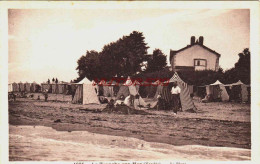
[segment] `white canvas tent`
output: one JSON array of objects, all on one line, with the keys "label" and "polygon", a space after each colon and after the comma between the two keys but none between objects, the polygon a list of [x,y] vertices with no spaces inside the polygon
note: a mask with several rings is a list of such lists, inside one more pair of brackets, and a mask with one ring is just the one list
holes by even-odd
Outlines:
[{"label": "white canvas tent", "polygon": [[139,98],[134,100],[134,107],[135,109],[139,109],[141,105],[142,106],[145,107],[147,105],[140,95],[138,91],[136,86],[135,85],[135,81],[133,84],[130,78],[129,76],[126,81],[123,85],[120,86],[119,91],[117,94],[117,95],[116,99],[120,98],[121,95],[125,95],[123,96],[125,97],[129,95],[131,95],[135,96],[139,95]]},{"label": "white canvas tent", "polygon": [[97,87],[93,85],[94,83],[90,81],[86,78],[84,78],[84,79],[77,83],[76,82],[77,88],[74,97],[71,103],[93,104],[92,103],[96,104],[100,104],[100,101],[98,100],[97,91]]},{"label": "white canvas tent", "polygon": [[249,85],[247,85],[242,82],[241,81],[240,79],[239,81],[235,83],[223,85],[226,86],[230,86],[228,87],[233,86],[240,86],[241,101],[244,102],[248,101],[248,92],[247,87],[248,89]]},{"label": "white canvas tent", "polygon": [[8,84],[8,92],[12,92],[13,90],[13,88],[12,84]]},{"label": "white canvas tent", "polygon": [[213,99],[215,99],[219,98],[223,101],[227,101],[229,100],[229,96],[223,83],[221,83],[218,79],[216,82],[206,86],[207,95],[208,94],[209,94],[213,95]]}]

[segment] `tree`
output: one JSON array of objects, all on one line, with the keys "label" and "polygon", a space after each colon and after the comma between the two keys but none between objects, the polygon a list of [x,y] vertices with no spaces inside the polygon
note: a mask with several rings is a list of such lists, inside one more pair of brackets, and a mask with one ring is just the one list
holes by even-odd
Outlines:
[{"label": "tree", "polygon": [[235,63],[234,67],[230,69],[225,71],[224,75],[226,83],[233,83],[238,81],[239,80],[240,80],[245,83],[248,84],[250,83],[250,56],[251,54],[248,48],[247,48],[243,50],[244,51],[238,54],[239,58],[237,62]]},{"label": "tree", "polygon": [[128,76],[132,76],[141,71],[141,64],[145,59],[145,54],[147,54],[148,47],[144,41],[145,38],[141,32],[133,31],[130,35],[124,36],[115,42],[112,42],[104,46],[101,52],[91,51],[87,51],[86,55],[82,56],[78,61],[78,65],[77,67],[78,73],[80,77],[86,77],[90,79],[105,78],[109,79],[117,75],[119,77],[124,76],[124,77]]},{"label": "tree", "polygon": [[98,52],[93,50],[91,51],[87,51],[85,55],[80,58],[77,63],[78,63],[78,65],[76,69],[78,70],[79,78],[77,78],[81,80],[85,77],[92,80],[95,78],[100,78],[101,76],[101,71],[102,66],[100,62],[100,56]]},{"label": "tree", "polygon": [[144,41],[145,37],[144,39],[142,32],[133,31],[129,36],[124,36],[117,41],[104,46],[104,47],[101,53],[103,65],[107,71],[108,70],[112,73],[108,76],[112,77],[116,75],[121,76],[131,76],[141,71],[141,63],[145,60],[145,56],[147,53],[148,46],[147,48],[146,44],[147,45]]},{"label": "tree", "polygon": [[163,70],[161,69],[165,68],[166,64],[167,64],[166,62],[167,58],[166,60],[166,55],[164,55],[160,49],[155,49],[153,52],[152,58],[147,60],[149,61],[148,62],[146,71],[149,72],[153,72]]}]

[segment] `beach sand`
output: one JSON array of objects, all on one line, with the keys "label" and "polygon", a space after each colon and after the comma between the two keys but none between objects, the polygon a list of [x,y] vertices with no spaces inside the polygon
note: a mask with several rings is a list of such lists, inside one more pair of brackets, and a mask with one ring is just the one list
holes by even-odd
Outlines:
[{"label": "beach sand", "polygon": [[[9,102],[9,129],[11,138],[9,144],[14,145],[13,135],[18,135],[16,126],[26,125],[32,127],[39,126],[52,127],[54,131],[65,133],[69,136],[77,136],[73,142],[82,142],[78,137],[78,133],[86,135],[100,135],[107,139],[106,143],[111,143],[113,137],[120,137],[116,140],[132,140],[130,142],[117,142],[116,146],[125,149],[135,151],[137,146],[132,141],[135,140],[138,144],[151,145],[159,145],[158,149],[165,149],[166,156],[162,155],[146,155],[142,158],[131,153],[127,156],[120,158],[117,155],[112,158],[100,157],[100,154],[96,153],[93,158],[82,158],[82,160],[108,160],[118,158],[118,160],[146,160],[151,158],[155,159],[183,159],[194,160],[198,159],[239,160],[246,160],[250,159],[251,138],[250,105],[246,104],[216,102],[207,104],[199,103],[194,103],[198,109],[198,113],[179,112],[176,118],[171,111],[164,111],[146,110],[146,114],[120,114],[116,113],[100,112],[105,106],[93,104],[89,105],[72,104],[67,102],[57,102],[53,101],[47,102],[26,98],[18,98],[16,102]],[[9,160],[18,160],[15,156],[18,153],[13,153]],[[27,160],[45,160],[40,157],[32,159]],[[90,144],[93,142],[98,142],[99,139],[93,139]],[[232,153],[224,153],[229,150]],[[156,150],[151,154],[159,152]],[[90,142],[87,136],[86,141]],[[106,146],[111,148],[111,144]],[[50,160],[55,158],[45,158]],[[191,154],[187,153],[191,150]],[[148,102],[152,100],[145,100]],[[212,155],[204,154],[208,153]]]}]

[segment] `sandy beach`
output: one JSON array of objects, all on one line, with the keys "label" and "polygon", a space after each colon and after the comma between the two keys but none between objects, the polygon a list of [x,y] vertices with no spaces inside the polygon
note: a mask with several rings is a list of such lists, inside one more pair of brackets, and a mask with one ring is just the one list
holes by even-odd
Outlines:
[{"label": "sandy beach", "polygon": [[[171,151],[177,151],[178,146],[180,151],[185,150],[185,146],[190,152],[195,147],[202,147],[200,151],[205,153],[206,148],[210,149],[209,153],[214,150],[222,151],[232,149],[237,150],[232,152],[242,151],[240,155],[225,157],[225,153],[216,158],[219,160],[246,160],[250,158],[251,139],[250,105],[246,104],[216,102],[206,104],[194,102],[198,109],[198,113],[180,112],[174,117],[172,111],[165,111],[147,110],[141,114],[125,114],[105,112],[101,110],[105,108],[105,105],[98,105],[92,104],[88,105],[72,104],[68,102],[58,102],[54,101],[45,102],[41,100],[37,100],[30,98],[18,98],[16,102],[9,101],[9,115],[10,145],[15,145],[14,136],[21,125],[25,125],[31,127],[51,127],[52,131],[60,132],[79,137],[76,133],[84,132],[88,135],[92,134],[106,136],[110,142],[113,137],[121,137],[122,140],[126,139],[137,140],[139,144],[143,142],[147,144],[153,143],[164,146],[158,146],[158,148],[170,147]],[[196,156],[188,155],[185,151],[179,156],[173,156],[172,159],[196,159]],[[133,142],[127,142],[124,144],[119,142],[117,146],[127,145],[127,148],[135,149],[136,145],[133,147]],[[149,156],[142,158],[131,156],[122,158],[122,160],[136,159],[135,160],[149,159]],[[89,159],[94,160],[110,160],[110,158],[102,158],[98,155]],[[151,156],[155,159],[159,159],[163,158],[168,159],[172,156]],[[15,151],[10,156],[10,160],[16,160]],[[212,159],[214,155],[206,156],[201,159]],[[98,139],[92,141],[98,143]],[[152,100],[146,99],[147,103]],[[40,160],[45,160],[42,156]],[[78,138],[74,140],[78,142]],[[168,152],[168,148],[164,151]]]}]

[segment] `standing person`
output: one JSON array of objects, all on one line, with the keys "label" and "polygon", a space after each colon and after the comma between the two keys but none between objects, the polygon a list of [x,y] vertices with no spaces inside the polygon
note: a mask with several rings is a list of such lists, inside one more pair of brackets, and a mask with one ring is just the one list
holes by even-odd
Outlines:
[{"label": "standing person", "polygon": [[47,102],[48,96],[48,90],[46,89],[44,93],[45,101],[46,102]]},{"label": "standing person", "polygon": [[177,111],[179,107],[180,94],[181,90],[177,85],[177,82],[175,82],[174,81],[173,86],[171,90],[173,105],[173,109],[174,115],[177,115]]}]

